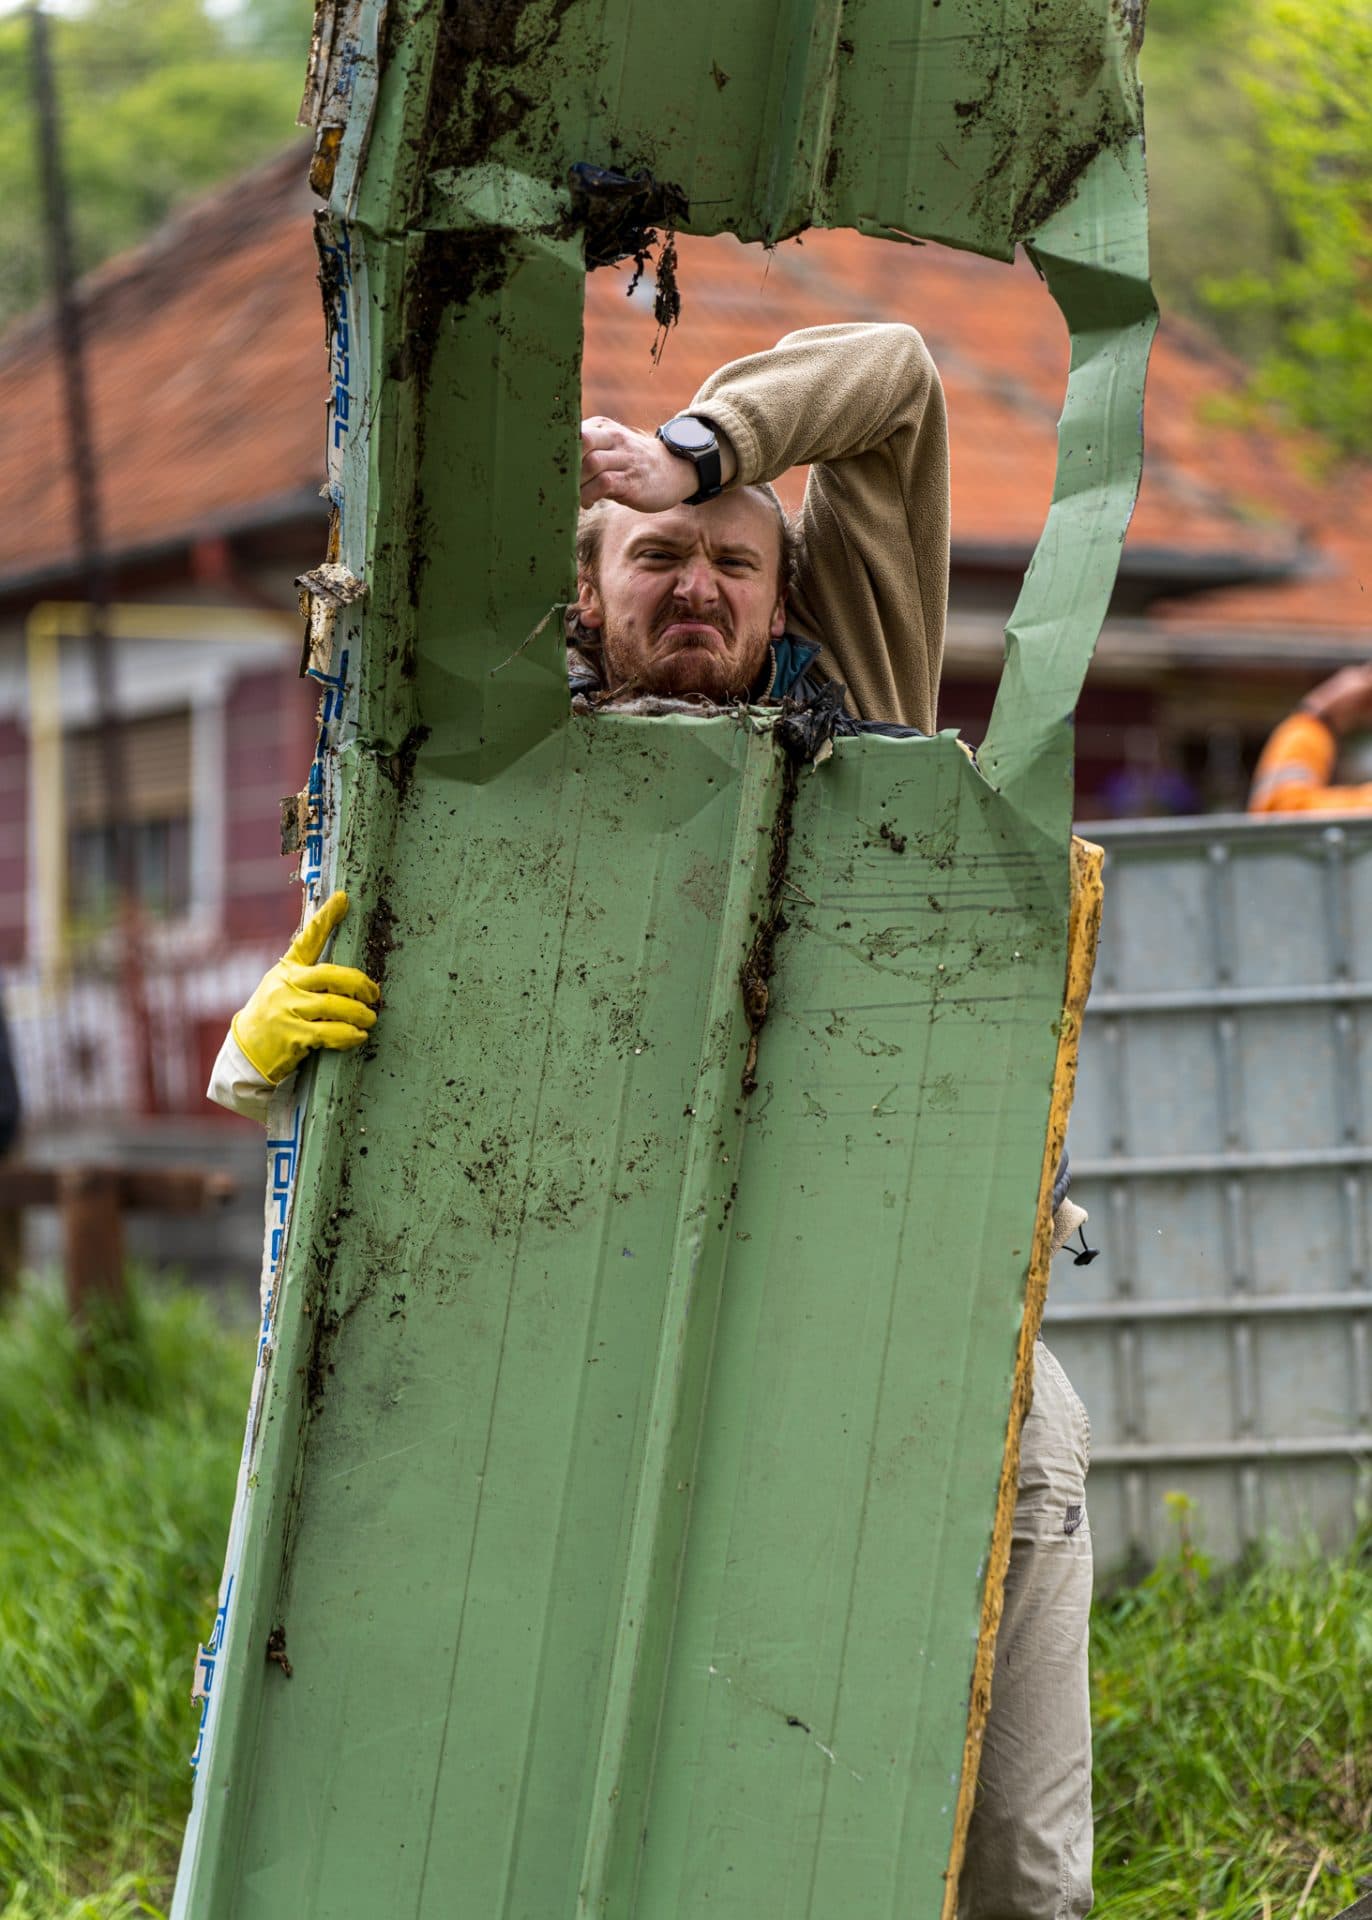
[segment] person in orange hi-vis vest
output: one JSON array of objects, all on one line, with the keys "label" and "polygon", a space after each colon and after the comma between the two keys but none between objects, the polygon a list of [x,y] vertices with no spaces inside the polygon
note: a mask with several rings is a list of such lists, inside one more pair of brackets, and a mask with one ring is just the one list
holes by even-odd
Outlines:
[{"label": "person in orange hi-vis vest", "polygon": [[1248,801],[1248,812],[1264,814],[1306,811],[1342,812],[1372,810],[1372,782],[1343,786],[1330,784],[1343,736],[1372,727],[1372,663],[1344,668],[1316,687],[1272,733],[1259,759]]}]

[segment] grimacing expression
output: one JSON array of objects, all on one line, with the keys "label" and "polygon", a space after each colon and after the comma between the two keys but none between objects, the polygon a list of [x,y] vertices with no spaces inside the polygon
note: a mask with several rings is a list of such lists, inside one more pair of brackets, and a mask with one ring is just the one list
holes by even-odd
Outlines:
[{"label": "grimacing expression", "polygon": [[615,503],[596,510],[605,517],[596,565],[578,581],[581,624],[601,634],[607,682],[611,688],[676,696],[698,693],[718,702],[746,696],[764,667],[769,641],[785,631],[784,593],[781,584],[781,532],[774,507],[763,495],[743,488],[696,507],[683,506],[649,515]]}]

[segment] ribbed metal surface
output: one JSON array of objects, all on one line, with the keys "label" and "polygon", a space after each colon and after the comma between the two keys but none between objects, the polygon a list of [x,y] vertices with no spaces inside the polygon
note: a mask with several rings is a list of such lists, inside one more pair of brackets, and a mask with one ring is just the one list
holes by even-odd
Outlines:
[{"label": "ribbed metal surface", "polygon": [[[1151,328],[1133,13],[1103,0],[912,7],[906,1],[431,8],[412,0],[326,2],[317,17],[319,239],[333,381],[328,437],[339,571],[312,591],[309,666],[324,692],[301,873],[311,898],[338,883],[354,897],[335,955],[384,976],[385,1024],[371,1058],[330,1059],[274,1107],[262,1351],[216,1623],[199,1665],[204,1706],[197,1789],[173,1912],[182,1920],[445,1920],[452,1916],[766,1919],[951,1914],[985,1706],[1014,1475],[1002,1471],[1038,1296],[1038,1192],[1056,1157],[1055,1064],[1073,1049],[1086,960],[1068,967],[1071,712],[1106,608],[1137,482],[1142,375]],[[1035,257],[1071,337],[1058,488],[1007,635],[1007,664],[977,771],[952,740],[845,739],[813,774],[782,758],[767,720],[570,716],[558,608],[571,582],[586,260],[624,251],[619,219],[572,199],[569,171],[611,162],[690,200],[695,228],[768,240],[818,221]]]},{"label": "ribbed metal surface", "polygon": [[1086,827],[1106,849],[1106,912],[1072,1126],[1075,1187],[1106,1256],[1090,1268],[1056,1262],[1046,1332],[1087,1402],[1094,1433],[1092,1524],[1101,1565],[1165,1548],[1170,1536],[1164,1495],[1181,1490],[1198,1502],[1202,1544],[1221,1562],[1265,1538],[1346,1540],[1365,1492],[1372,1437],[1372,1372],[1369,1367],[1369,1066],[1363,1043],[1372,972],[1372,821],[1211,819]]}]

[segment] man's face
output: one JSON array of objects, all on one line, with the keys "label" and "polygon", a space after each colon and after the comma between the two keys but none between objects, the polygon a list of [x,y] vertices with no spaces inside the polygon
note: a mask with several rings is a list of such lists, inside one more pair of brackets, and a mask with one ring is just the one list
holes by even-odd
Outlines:
[{"label": "man's face", "polygon": [[601,634],[608,686],[664,695],[702,694],[718,702],[747,694],[764,666],[769,640],[784,632],[784,599],[780,588],[781,534],[775,511],[763,496],[743,488],[696,507],[680,506],[658,514],[643,514],[617,503],[598,509],[605,519],[595,578],[583,575],[578,583],[582,625]]}]

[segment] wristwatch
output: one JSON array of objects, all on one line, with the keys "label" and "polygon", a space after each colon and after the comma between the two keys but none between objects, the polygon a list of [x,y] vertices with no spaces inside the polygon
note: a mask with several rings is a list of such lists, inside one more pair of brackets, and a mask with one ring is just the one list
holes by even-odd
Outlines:
[{"label": "wristwatch", "polygon": [[656,436],[672,454],[690,461],[696,470],[697,488],[682,504],[699,505],[722,493],[722,467],[718,439],[709,422],[692,414],[680,414],[656,428]]}]

